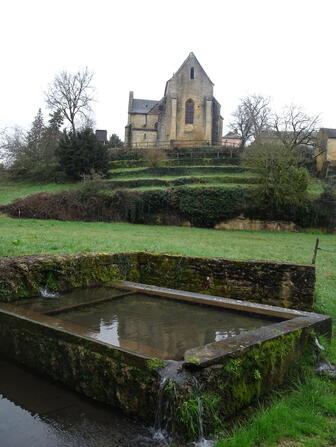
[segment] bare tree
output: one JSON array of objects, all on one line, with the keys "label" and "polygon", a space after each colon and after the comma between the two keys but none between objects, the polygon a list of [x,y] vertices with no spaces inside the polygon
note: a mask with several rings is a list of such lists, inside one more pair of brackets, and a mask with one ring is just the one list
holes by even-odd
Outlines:
[{"label": "bare tree", "polygon": [[75,132],[76,128],[76,120],[79,116],[85,120],[91,112],[91,104],[94,98],[93,95],[94,92],[91,84],[93,75],[87,68],[74,74],[63,71],[56,75],[46,94],[46,101],[48,106],[53,112],[57,111],[61,112],[63,117],[70,123],[72,131]]},{"label": "bare tree", "polygon": [[233,114],[234,118],[230,124],[230,128],[241,136],[241,146],[244,147],[248,141],[255,139],[264,131],[268,129],[270,121],[270,98],[259,95],[251,95],[242,99],[236,110]]},{"label": "bare tree", "polygon": [[275,114],[273,118],[273,125],[276,136],[284,146],[292,149],[302,145],[312,145],[315,138],[314,138],[319,122],[319,116],[308,116],[298,105],[287,106],[281,114]]},{"label": "bare tree", "polygon": [[1,131],[0,136],[0,148],[1,160],[6,166],[10,166],[24,153],[27,146],[27,133],[19,127],[17,126],[12,129],[5,129]]}]

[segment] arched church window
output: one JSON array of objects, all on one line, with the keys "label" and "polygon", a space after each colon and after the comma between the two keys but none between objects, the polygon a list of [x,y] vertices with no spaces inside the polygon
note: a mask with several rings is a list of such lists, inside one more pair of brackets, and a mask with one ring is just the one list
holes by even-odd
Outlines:
[{"label": "arched church window", "polygon": [[145,141],[147,137],[145,132],[143,136],[144,138]]},{"label": "arched church window", "polygon": [[188,99],[185,104],[185,124],[193,124],[194,118],[194,103],[192,99]]},{"label": "arched church window", "polygon": [[190,72],[190,79],[194,79],[194,67],[191,67]]},{"label": "arched church window", "polygon": [[154,127],[156,129],[158,129],[158,122],[155,122]]}]

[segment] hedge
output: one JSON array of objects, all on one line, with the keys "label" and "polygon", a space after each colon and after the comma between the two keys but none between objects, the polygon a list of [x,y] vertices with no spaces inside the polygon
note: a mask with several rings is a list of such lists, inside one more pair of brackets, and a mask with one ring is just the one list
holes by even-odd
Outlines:
[{"label": "hedge", "polygon": [[237,187],[194,188],[182,187],[168,189],[144,191],[118,190],[111,193],[105,191],[92,194],[85,194],[80,191],[66,191],[54,194],[48,193],[39,193],[0,207],[0,211],[5,212],[12,217],[48,219],[83,221],[124,221],[134,223],[173,223],[178,224],[185,220],[190,221],[192,225],[204,227],[211,227],[217,222],[239,215],[243,210],[244,189]]},{"label": "hedge", "polygon": [[[216,158],[201,158],[197,157],[197,158],[170,159],[164,160],[161,163],[162,166],[190,166],[197,165],[201,166],[222,165],[239,165],[240,161],[239,157]],[[118,169],[129,168],[142,167],[149,166],[145,159],[134,159],[136,160],[128,159],[123,159],[111,161],[109,163],[109,169]]]},{"label": "hedge", "polygon": [[247,217],[265,220],[285,220],[294,222],[303,227],[320,226],[332,229],[336,226],[336,201],[331,208],[330,203],[326,204],[319,199],[314,201],[307,200],[298,206],[280,210],[257,208],[253,206],[254,190],[238,187],[205,187],[193,188],[185,186],[175,188],[140,191],[135,191],[123,189],[112,191],[67,191],[56,193],[43,193],[35,194],[0,207],[0,212],[4,212],[13,217],[63,220],[121,222],[152,224],[171,224],[178,225],[187,220],[194,226],[211,228],[218,223],[238,216],[243,214]]},{"label": "hedge", "polygon": [[[173,160],[178,159],[203,158],[216,158],[218,159],[235,158],[239,159],[240,154],[242,153],[242,149],[219,146],[206,146],[204,147],[187,147],[173,148],[159,149],[165,153],[166,157]],[[132,149],[123,147],[121,148],[112,148],[108,149],[109,161],[127,160],[140,160],[145,158],[145,154],[150,149],[146,148],[134,148]]]}]

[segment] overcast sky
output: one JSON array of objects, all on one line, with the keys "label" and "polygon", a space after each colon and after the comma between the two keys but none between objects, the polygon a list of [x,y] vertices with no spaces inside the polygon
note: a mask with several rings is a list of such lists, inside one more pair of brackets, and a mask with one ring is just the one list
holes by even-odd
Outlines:
[{"label": "overcast sky", "polygon": [[336,0],[177,0],[124,0],[120,1],[108,0],[0,0],[0,40],[1,44],[0,95],[0,128],[16,125],[28,128],[39,107],[45,112],[44,92],[56,73],[62,70],[74,71],[87,65],[93,72],[97,100],[94,109],[97,127],[124,137],[124,129],[127,119],[128,90],[133,90],[136,98],[159,99],[163,96],[165,84],[192,50],[214,83],[214,95],[221,104],[225,127],[242,96],[254,93],[272,97],[274,105],[278,109],[289,103],[299,104],[310,114],[321,114],[321,124],[325,127],[336,127],[336,71],[335,67],[336,45]]}]

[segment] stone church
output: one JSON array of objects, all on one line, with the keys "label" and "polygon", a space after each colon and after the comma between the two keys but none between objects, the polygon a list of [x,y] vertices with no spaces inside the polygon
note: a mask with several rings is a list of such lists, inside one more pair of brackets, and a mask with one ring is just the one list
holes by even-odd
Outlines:
[{"label": "stone church", "polygon": [[220,114],[220,105],[213,95],[213,83],[208,76],[193,53],[190,53],[176,73],[167,81],[163,98],[159,100],[134,99],[133,92],[129,93],[128,116],[128,122],[125,129],[125,144],[129,147],[175,147],[209,145],[222,145],[222,129],[223,119]]}]

